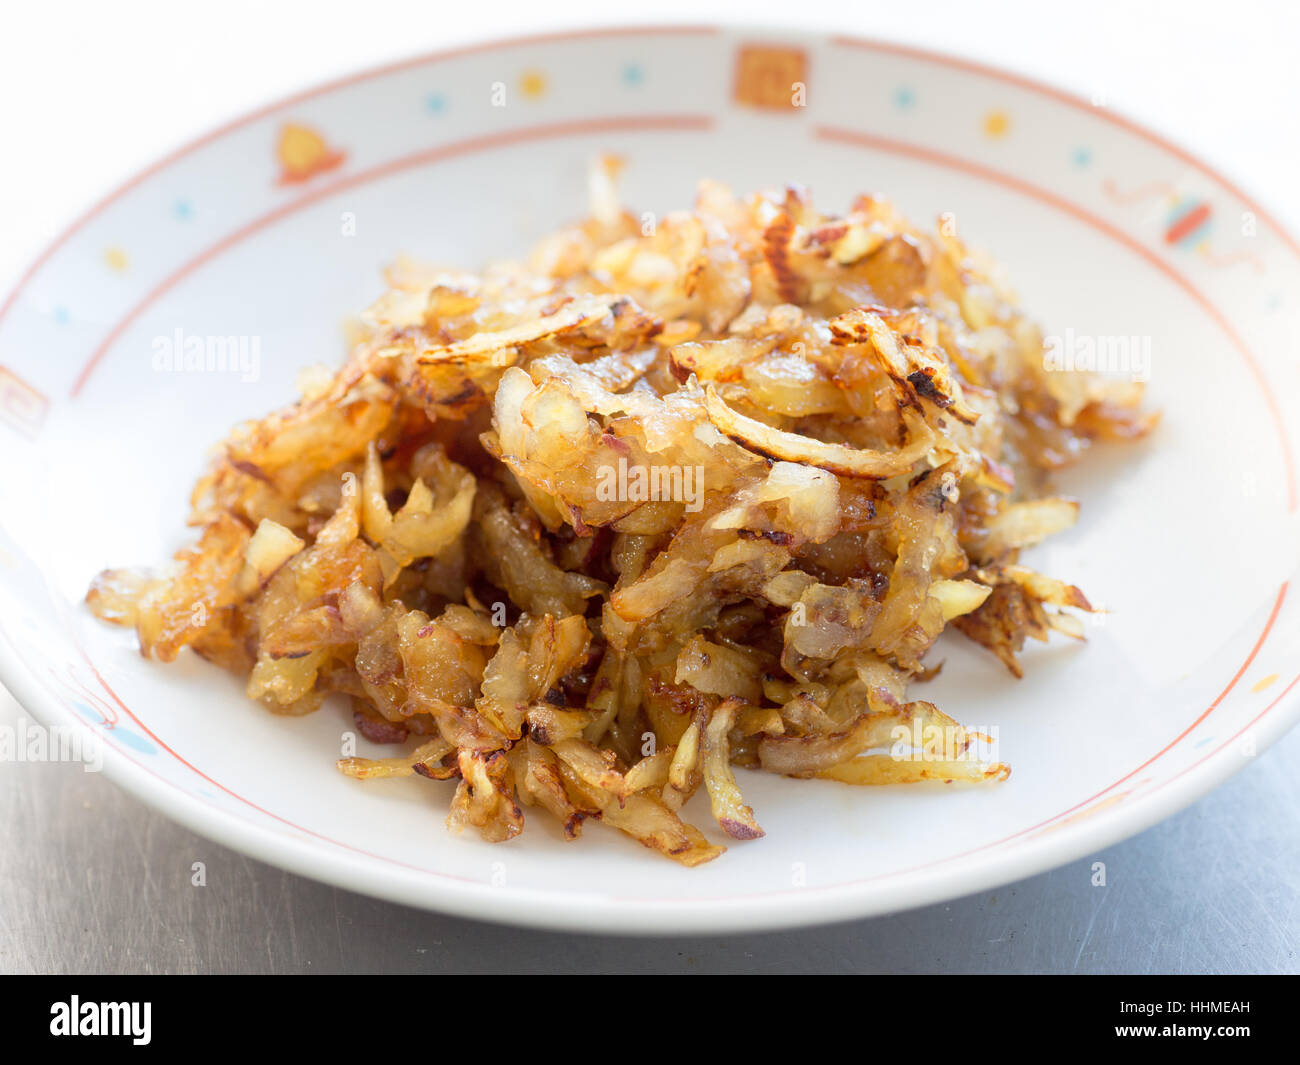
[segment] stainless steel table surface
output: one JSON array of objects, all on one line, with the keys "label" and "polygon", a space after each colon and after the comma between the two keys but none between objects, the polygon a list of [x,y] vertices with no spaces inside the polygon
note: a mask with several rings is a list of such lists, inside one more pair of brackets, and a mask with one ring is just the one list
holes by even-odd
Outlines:
[{"label": "stainless steel table surface", "polygon": [[[609,972],[705,973],[864,972],[1294,973],[1300,970],[1300,741],[1298,728],[1207,798],[1139,836],[1058,870],[979,895],[886,917],[802,931],[727,936],[644,939],[544,933],[471,922],[377,901],[281,871],[200,838],[78,765],[0,762],[0,972],[260,973]],[[0,725],[15,725],[22,709],[0,688]],[[191,886],[191,865],[205,862],[207,886]],[[1092,862],[1106,863],[1106,887],[1092,886]]]}]

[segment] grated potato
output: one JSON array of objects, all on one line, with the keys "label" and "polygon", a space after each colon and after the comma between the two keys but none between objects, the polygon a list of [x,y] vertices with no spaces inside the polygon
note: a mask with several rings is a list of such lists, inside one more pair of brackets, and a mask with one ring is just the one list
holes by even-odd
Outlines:
[{"label": "grated potato", "polygon": [[[1134,440],[1155,424],[1134,387],[1044,368],[1042,337],[985,262],[952,237],[915,230],[883,200],[861,196],[844,216],[823,215],[798,186],[741,199],[706,181],[693,209],[661,217],[648,233],[616,198],[617,159],[604,158],[592,174],[593,217],[544,240],[528,263],[491,265],[478,276],[402,261],[389,272],[390,290],[357,324],[355,350],[335,375],[313,374],[298,404],[236,428],[193,493],[198,542],[159,572],[105,570],[86,597],[98,617],[136,629],[143,654],[168,662],[186,647],[247,678],[248,694],[280,715],[314,712],[330,694],[347,698],[357,727],[372,742],[408,745],[406,756],[342,759],[337,768],[356,779],[415,775],[454,783],[448,826],[500,842],[520,834],[527,808],[555,817],[569,840],[594,819],[689,867],[723,852],[681,810],[703,786],[722,840],[762,837],[736,768],[862,784],[1005,780],[1007,766],[967,757],[970,737],[931,703],[906,698],[909,685],[934,674],[923,659],[948,625],[991,650],[1019,677],[1024,639],[1083,634],[1074,610],[1092,610],[1080,589],[1022,566],[1020,552],[1075,522],[1078,503],[1049,495],[1046,476],[1097,440]],[[928,759],[887,754],[899,733],[925,728],[956,730],[960,744]]]}]

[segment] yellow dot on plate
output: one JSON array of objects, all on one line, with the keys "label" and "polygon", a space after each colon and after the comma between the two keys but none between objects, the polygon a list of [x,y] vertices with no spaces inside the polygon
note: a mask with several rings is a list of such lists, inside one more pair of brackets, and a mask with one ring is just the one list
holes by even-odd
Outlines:
[{"label": "yellow dot on plate", "polygon": [[114,247],[107,249],[104,253],[104,260],[107,266],[112,270],[116,272],[122,272],[126,271],[129,265],[129,259],[125,251],[118,247]]},{"label": "yellow dot on plate", "polygon": [[547,80],[544,74],[537,71],[527,71],[520,78],[520,90],[526,98],[537,99],[543,96],[547,89]]},{"label": "yellow dot on plate", "polygon": [[1001,138],[1009,132],[1010,126],[1010,118],[1006,112],[1001,110],[994,110],[986,114],[983,121],[983,130],[986,135],[992,138]]},{"label": "yellow dot on plate", "polygon": [[1263,691],[1275,683],[1278,679],[1278,674],[1274,673],[1264,677],[1253,685],[1251,692],[1258,693]]}]

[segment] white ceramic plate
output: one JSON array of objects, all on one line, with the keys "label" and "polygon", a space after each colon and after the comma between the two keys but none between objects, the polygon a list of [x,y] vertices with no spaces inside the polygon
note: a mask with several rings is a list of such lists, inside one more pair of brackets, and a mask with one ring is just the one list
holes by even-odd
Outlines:
[{"label": "white ceramic plate", "polygon": [[[488,44],[364,73],[269,106],[172,154],[102,202],[47,250],[0,309],[0,661],[4,681],[44,723],[90,727],[102,738],[112,779],[196,831],[262,859],[348,888],[461,915],[542,926],[627,933],[706,932],[790,926],[886,912],[973,892],[1088,855],[1173,813],[1245,764],[1295,721],[1300,595],[1287,589],[1297,567],[1295,447],[1300,246],[1236,187],[1188,154],[1104,109],[973,63],[876,43],[738,29],[607,30]],[[577,844],[565,844],[542,816],[504,847],[446,833],[447,787],[416,779],[359,785],[332,768],[348,718],[330,707],[306,719],[278,719],[243,699],[239,682],[189,655],[170,667],[142,661],[130,633],[96,623],[80,604],[87,583],[102,566],[157,562],[185,541],[186,496],[208,449],[235,422],[290,400],[299,367],[342,357],[341,322],[381,292],[380,269],[401,251],[474,268],[583,213],[586,160],[608,149],[627,156],[626,199],[646,211],[683,205],[706,174],[744,190],[796,181],[813,186],[820,203],[844,208],[857,191],[881,191],[922,221],[950,211],[965,237],[1001,259],[1030,310],[1076,355],[1099,338],[1126,338],[1166,419],[1147,444],[1095,453],[1062,487],[1085,500],[1080,526],[1036,554],[1038,567],[1076,582],[1108,607],[1082,645],[1033,647],[1021,682],[972,645],[946,640],[934,654],[948,664],[927,695],[965,722],[994,729],[1014,775],[1000,787],[865,789],[744,774],[743,785],[768,834],[697,870],[685,870],[594,824]],[[158,344],[183,337],[237,336],[258,344],[256,374],[158,371]],[[791,106],[793,84],[806,86],[805,106]]]}]

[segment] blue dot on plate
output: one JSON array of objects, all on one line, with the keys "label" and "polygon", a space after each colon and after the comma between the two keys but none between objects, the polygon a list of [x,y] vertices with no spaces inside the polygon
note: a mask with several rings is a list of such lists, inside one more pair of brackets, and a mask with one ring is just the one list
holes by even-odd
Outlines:
[{"label": "blue dot on plate", "polygon": [[639,86],[645,80],[645,74],[643,68],[639,65],[634,63],[626,65],[622,72],[622,78],[625,84],[632,87]]},{"label": "blue dot on plate", "polygon": [[910,109],[916,103],[916,95],[913,89],[907,86],[901,86],[895,90],[893,97],[895,106],[902,110]]},{"label": "blue dot on plate", "polygon": [[66,307],[58,306],[53,310],[53,318],[56,323],[60,325],[67,325],[71,319],[70,314]]},{"label": "blue dot on plate", "polygon": [[193,206],[187,200],[178,200],[173,206],[173,214],[178,220],[185,221],[190,220],[194,214]]},{"label": "blue dot on plate", "polygon": [[127,729],[118,726],[113,731],[114,735],[126,746],[145,754],[156,754],[156,748],[146,739]]},{"label": "blue dot on plate", "polygon": [[425,106],[428,111],[435,114],[440,114],[446,109],[446,98],[440,93],[432,93],[425,98]]}]

